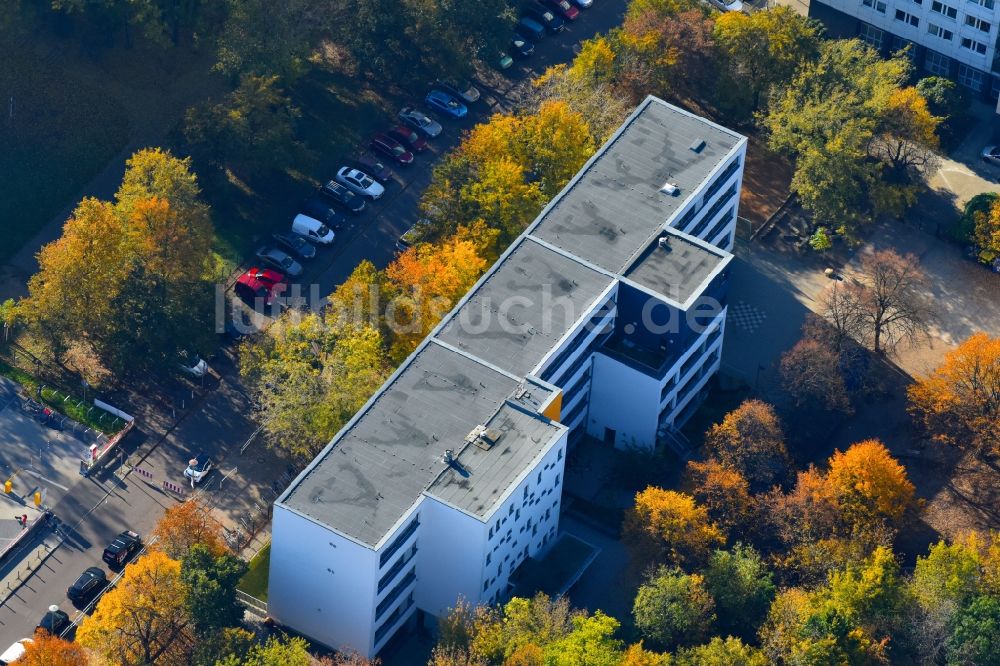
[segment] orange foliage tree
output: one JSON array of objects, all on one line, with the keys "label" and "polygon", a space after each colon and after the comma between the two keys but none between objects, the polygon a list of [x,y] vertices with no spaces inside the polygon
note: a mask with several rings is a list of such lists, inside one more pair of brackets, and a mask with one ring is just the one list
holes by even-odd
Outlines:
[{"label": "orange foliage tree", "polygon": [[663,560],[676,565],[695,565],[706,560],[712,548],[719,546],[725,542],[725,536],[720,528],[710,520],[707,509],[701,506],[689,495],[656,487],[649,487],[636,495],[635,504],[626,517],[624,528],[624,537],[631,547],[636,562],[642,566],[656,560]]},{"label": "orange foliage tree", "polygon": [[897,524],[907,511],[914,508],[915,488],[908,478],[904,467],[894,458],[880,441],[873,439],[855,443],[844,452],[835,451],[829,460],[829,470],[825,478],[830,494],[847,520],[856,525],[870,525],[884,521],[890,524]]},{"label": "orange foliage tree", "polygon": [[178,560],[184,557],[195,544],[204,544],[215,557],[226,553],[226,548],[220,536],[220,524],[209,515],[207,507],[198,499],[191,499],[169,508],[155,526],[152,535],[158,538],[156,546],[170,557]]},{"label": "orange foliage tree", "polygon": [[685,472],[685,488],[708,512],[709,517],[724,530],[728,532],[745,532],[752,518],[755,506],[754,499],[750,494],[748,481],[738,471],[729,469],[714,459],[703,462],[693,461],[688,462]]},{"label": "orange foliage tree", "polygon": [[25,644],[25,652],[15,663],[19,666],[87,666],[89,662],[86,653],[80,646],[57,637],[44,630],[37,630],[31,643]]},{"label": "orange foliage tree", "polygon": [[788,465],[788,456],[784,441],[784,434],[779,420],[772,406],[754,398],[745,401],[736,409],[726,415],[721,423],[713,425],[706,435],[706,444],[710,452],[723,466],[740,472],[756,490],[765,488],[783,475]]},{"label": "orange foliage tree", "polygon": [[981,332],[968,338],[957,348],[947,354],[943,363],[931,373],[918,379],[909,389],[910,410],[938,440],[952,444],[971,448],[979,455],[987,451],[1000,455],[1000,338],[993,338]]}]

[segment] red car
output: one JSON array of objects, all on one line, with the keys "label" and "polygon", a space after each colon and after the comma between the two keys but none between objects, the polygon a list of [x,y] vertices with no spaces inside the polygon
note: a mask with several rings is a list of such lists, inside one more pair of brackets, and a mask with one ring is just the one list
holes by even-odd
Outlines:
[{"label": "red car", "polygon": [[385,134],[375,134],[371,140],[370,147],[374,150],[386,156],[401,166],[408,166],[413,162],[414,158],[413,154],[409,151],[399,142],[395,139]]},{"label": "red car", "polygon": [[543,4],[558,14],[565,19],[569,21],[575,20],[579,15],[579,9],[571,4],[568,0],[542,0]]},{"label": "red car", "polygon": [[252,267],[239,277],[234,287],[235,294],[250,305],[254,305],[259,298],[265,306],[270,306],[273,302],[275,297],[281,294],[285,287],[285,275],[275,270]]},{"label": "red car", "polygon": [[404,145],[410,148],[411,151],[419,153],[425,151],[428,147],[427,141],[414,130],[408,127],[402,126],[397,126],[390,130],[387,135]]}]

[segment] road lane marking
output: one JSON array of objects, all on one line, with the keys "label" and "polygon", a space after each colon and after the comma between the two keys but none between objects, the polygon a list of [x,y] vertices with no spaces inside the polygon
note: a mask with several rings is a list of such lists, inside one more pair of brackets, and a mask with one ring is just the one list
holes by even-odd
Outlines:
[{"label": "road lane marking", "polygon": [[22,471],[31,475],[49,484],[58,488],[64,492],[69,492],[69,488],[43,476],[37,472],[33,470],[25,468]]}]

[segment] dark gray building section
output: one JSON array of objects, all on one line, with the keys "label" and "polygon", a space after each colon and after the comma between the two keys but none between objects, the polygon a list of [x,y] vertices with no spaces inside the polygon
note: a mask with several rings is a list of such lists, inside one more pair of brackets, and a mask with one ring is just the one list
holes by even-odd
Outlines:
[{"label": "dark gray building section", "polygon": [[625,277],[657,293],[662,294],[683,305],[701,286],[712,273],[729,259],[731,255],[711,248],[708,244],[699,243],[672,230],[667,230],[657,239],[653,241],[626,272]]},{"label": "dark gray building section", "polygon": [[515,246],[491,271],[486,278],[450,316],[436,338],[441,340],[520,377],[531,371],[585,312],[592,307],[600,295],[612,282],[613,278],[522,236]]},{"label": "dark gray building section", "polygon": [[338,438],[319,455],[281,501],[286,506],[374,548],[446,467],[442,460],[445,449],[460,450],[472,427],[488,421],[507,397],[518,388],[519,382],[478,362],[432,343],[426,344],[378,394],[375,399]]},{"label": "dark gray building section", "polygon": [[566,428],[525,412],[511,403],[507,403],[484,425],[500,437],[490,446],[483,442],[466,444],[428,489],[428,494],[452,506],[483,519],[491,509],[531,466],[532,461]]},{"label": "dark gray building section", "polygon": [[[542,214],[528,233],[611,272],[621,273],[635,253],[641,250],[673,213],[682,207],[693,192],[744,138],[733,132],[653,98],[647,98],[626,123]],[[667,182],[678,188],[674,195],[661,190]]]}]

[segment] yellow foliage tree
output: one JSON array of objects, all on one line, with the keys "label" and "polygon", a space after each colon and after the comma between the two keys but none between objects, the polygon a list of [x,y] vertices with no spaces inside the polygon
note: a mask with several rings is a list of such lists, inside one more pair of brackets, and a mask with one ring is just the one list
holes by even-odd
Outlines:
[{"label": "yellow foliage tree", "polygon": [[779,419],[771,406],[759,400],[751,399],[745,401],[736,409],[726,415],[721,423],[715,424],[706,434],[706,445],[713,456],[724,466],[739,472],[757,489],[767,488],[783,473],[788,464],[788,456],[784,441],[784,435]]},{"label": "yellow foliage tree", "polygon": [[624,528],[624,535],[631,546],[635,557],[639,563],[644,564],[661,557],[671,564],[680,565],[698,564],[707,558],[712,548],[722,545],[725,541],[725,536],[720,528],[710,520],[706,508],[698,505],[690,495],[657,487],[650,487],[636,494],[634,506],[626,517]]},{"label": "yellow foliage tree", "polygon": [[580,49],[568,71],[572,78],[594,84],[602,84],[612,83],[614,76],[614,63],[616,55],[614,51],[606,38],[601,35],[582,42]]},{"label": "yellow foliage tree", "polygon": [[988,451],[1000,455],[1000,348],[1000,338],[993,338],[984,333],[976,333],[946,355],[943,363],[931,373],[919,378],[909,389],[910,410],[938,440],[962,447],[972,448],[978,455]]},{"label": "yellow foliage tree", "polygon": [[872,439],[853,444],[844,452],[836,451],[830,459],[826,481],[837,504],[848,520],[858,525],[871,525],[884,520],[891,524],[898,523],[905,513],[914,507],[915,488],[908,478],[904,467],[894,458],[880,441]]},{"label": "yellow foliage tree", "polygon": [[92,650],[108,662],[121,666],[187,666],[190,662],[191,638],[186,635],[187,615],[185,608],[185,589],[180,576],[180,563],[160,551],[152,550],[128,567],[123,578],[117,586],[103,595],[93,615],[84,620],[77,633],[77,641],[84,647]]},{"label": "yellow foliage tree", "polygon": [[1000,258],[1000,197],[992,203],[988,212],[976,212],[973,217],[974,225],[972,233],[972,239],[977,248],[980,261],[987,264],[992,264]]}]

